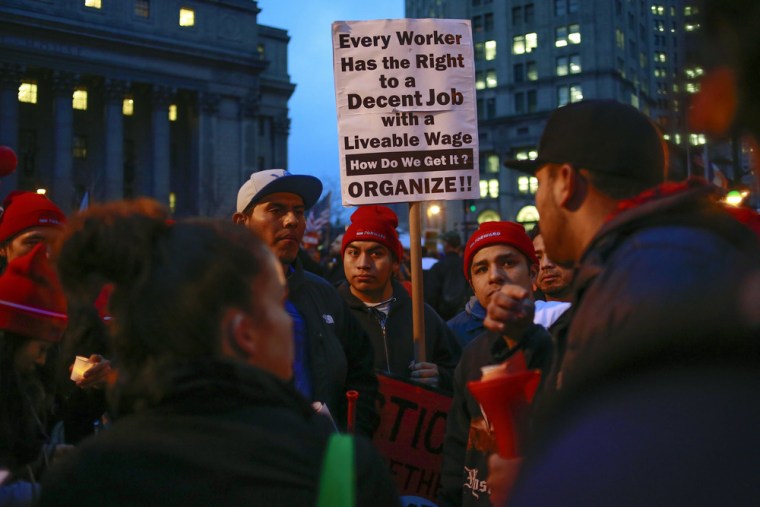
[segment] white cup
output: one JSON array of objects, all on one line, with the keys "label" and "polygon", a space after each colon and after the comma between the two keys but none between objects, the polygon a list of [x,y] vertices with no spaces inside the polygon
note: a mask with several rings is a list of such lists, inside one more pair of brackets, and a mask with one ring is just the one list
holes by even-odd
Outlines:
[{"label": "white cup", "polygon": [[84,377],[84,373],[91,368],[94,364],[86,357],[81,356],[77,356],[72,370],[71,376],[71,380],[76,382],[82,380]]}]

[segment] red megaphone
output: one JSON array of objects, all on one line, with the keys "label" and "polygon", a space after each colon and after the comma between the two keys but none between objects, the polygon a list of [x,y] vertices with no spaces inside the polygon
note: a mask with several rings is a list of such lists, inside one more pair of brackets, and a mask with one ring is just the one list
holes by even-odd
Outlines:
[{"label": "red megaphone", "polygon": [[520,438],[527,420],[527,413],[539,384],[541,375],[540,370],[527,370],[514,373],[506,373],[481,380],[468,382],[468,387],[475,398],[479,402],[486,417],[494,433],[499,455],[505,458],[515,458],[520,456],[519,447]]}]

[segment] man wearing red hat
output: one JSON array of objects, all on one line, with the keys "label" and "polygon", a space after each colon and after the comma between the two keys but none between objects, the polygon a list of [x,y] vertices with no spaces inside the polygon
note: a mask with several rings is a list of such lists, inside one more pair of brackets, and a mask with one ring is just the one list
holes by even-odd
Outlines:
[{"label": "man wearing red hat", "polygon": [[28,255],[14,258],[9,264],[6,271],[0,278],[0,383],[2,390],[0,401],[0,469],[10,474],[0,489],[0,500],[12,499],[32,502],[36,489],[35,481],[43,470],[45,463],[50,456],[42,457],[47,439],[45,389],[36,372],[37,367],[45,364],[49,348],[60,341],[66,322],[66,307],[64,295],[54,272],[48,263],[45,246],[39,245]]},{"label": "man wearing red hat", "polygon": [[31,251],[39,242],[50,243],[58,236],[66,220],[62,211],[51,201],[43,195],[31,192],[15,191],[9,194],[2,205],[2,212],[0,216],[0,255],[6,263]]},{"label": "man wearing red hat", "polygon": [[466,243],[464,255],[464,272],[481,306],[486,307],[495,293],[508,290],[516,303],[511,321],[498,333],[484,330],[466,346],[454,377],[454,398],[448,418],[439,498],[442,505],[491,505],[486,480],[488,475],[487,458],[495,449],[494,438],[477,402],[465,385],[470,381],[481,379],[481,367],[502,363],[522,355],[527,368],[546,370],[551,366],[552,351],[551,338],[543,325],[549,326],[558,315],[541,300],[541,312],[537,311],[533,299],[532,286],[536,279],[539,264],[533,244],[522,225],[512,222],[484,222]]},{"label": "man wearing red hat", "polygon": [[442,320],[429,305],[424,307],[426,349],[430,355],[430,362],[415,362],[412,334],[412,301],[404,287],[394,279],[404,252],[396,229],[398,222],[397,216],[389,207],[372,205],[358,208],[351,218],[351,223],[344,235],[341,248],[346,279],[338,289],[356,317],[370,336],[373,345],[376,369],[391,374],[446,390],[451,390],[451,376],[459,355],[460,350],[453,335]]}]

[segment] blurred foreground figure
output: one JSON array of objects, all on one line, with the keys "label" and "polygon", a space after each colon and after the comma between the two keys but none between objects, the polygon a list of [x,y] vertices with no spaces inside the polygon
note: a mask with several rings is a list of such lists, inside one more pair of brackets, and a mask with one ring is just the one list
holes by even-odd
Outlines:
[{"label": "blurred foreground figure", "polygon": [[[92,292],[92,287],[108,283],[115,285],[109,304],[112,321],[111,349],[117,374],[109,387],[109,400],[116,419],[111,426],[83,442],[75,455],[50,472],[43,485],[41,506],[156,505],[206,506],[211,505],[315,505],[322,462],[330,432],[325,422],[289,382],[293,373],[293,324],[284,306],[286,288],[280,265],[265,244],[249,231],[233,224],[209,221],[170,222],[162,207],[150,200],[96,206],[74,218],[64,237],[57,259],[62,282],[70,297]],[[350,461],[344,473],[355,473],[357,505],[392,505],[396,499],[384,466],[367,441],[355,439],[355,459]]]},{"label": "blurred foreground figure", "polygon": [[755,477],[760,465],[758,454],[745,452],[760,445],[760,406],[755,402],[760,375],[757,333],[760,322],[759,246],[756,236],[718,205],[711,187],[696,181],[662,184],[665,158],[658,132],[647,118],[631,107],[607,101],[585,101],[555,110],[546,125],[536,162],[507,164],[535,173],[540,183],[536,198],[547,255],[563,266],[578,262],[566,351],[556,364],[550,386],[558,391],[544,400],[542,414],[537,415],[535,441],[512,493],[511,505],[716,505],[756,505],[760,487]]}]

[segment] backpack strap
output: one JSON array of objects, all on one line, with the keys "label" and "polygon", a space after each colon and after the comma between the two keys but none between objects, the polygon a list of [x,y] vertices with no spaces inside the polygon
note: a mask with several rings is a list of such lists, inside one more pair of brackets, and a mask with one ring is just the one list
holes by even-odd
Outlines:
[{"label": "backpack strap", "polygon": [[323,462],[319,485],[317,507],[354,507],[356,503],[355,486],[355,463],[354,456],[355,448],[353,436],[344,434],[334,433],[329,439]]}]

